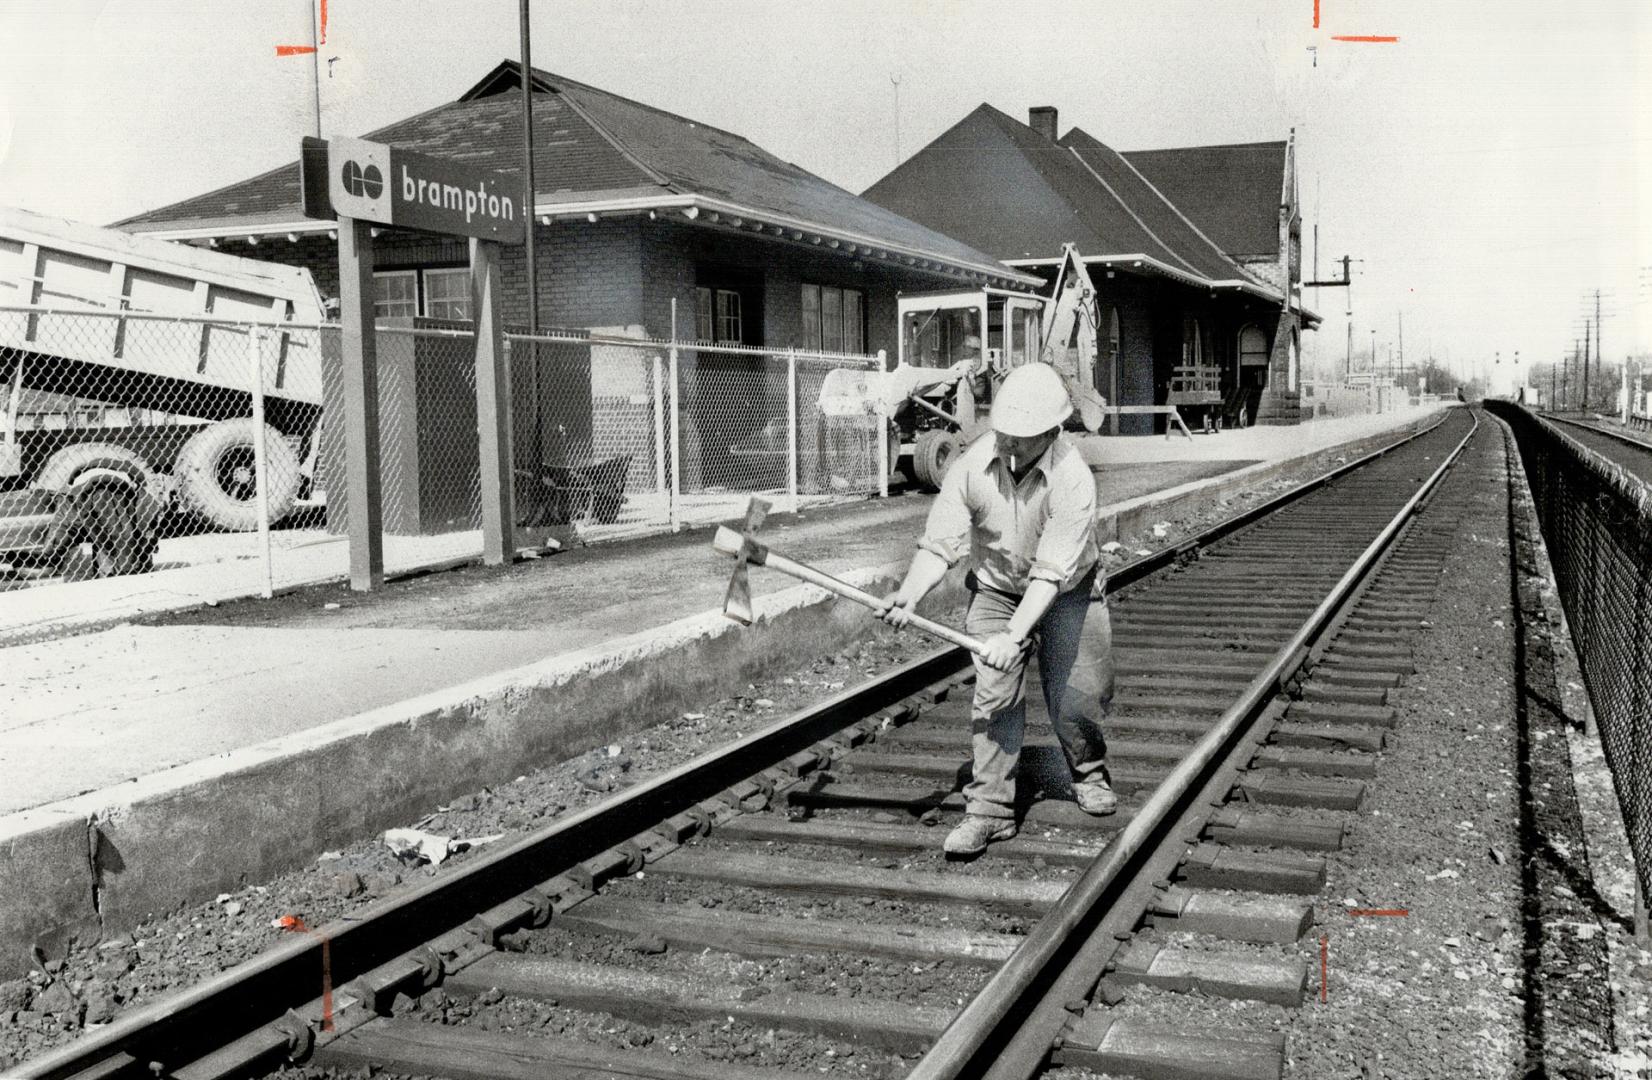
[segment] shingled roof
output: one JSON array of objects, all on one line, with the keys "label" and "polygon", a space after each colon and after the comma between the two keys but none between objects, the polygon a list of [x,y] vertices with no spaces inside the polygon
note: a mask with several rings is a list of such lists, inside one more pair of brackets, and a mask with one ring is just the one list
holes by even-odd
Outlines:
[{"label": "shingled roof", "polygon": [[[929,261],[997,280],[1036,284],[1036,279],[1003,266],[982,251],[868,201],[766,151],[743,137],[535,68],[533,104],[535,143],[535,214],[542,216],[673,208],[689,219],[728,218],[798,239],[807,234],[821,235],[846,251],[877,252],[920,266]],[[459,99],[369,133],[365,138],[511,174],[520,172],[521,113],[519,65],[505,60]],[[329,223],[306,221],[301,210],[297,162],[256,177],[117,222],[115,227],[182,238],[327,228]]]},{"label": "shingled roof", "polygon": [[1283,141],[1124,152],[1123,157],[1230,255],[1238,258],[1279,257],[1278,215],[1284,192],[1288,145]]},{"label": "shingled roof", "polygon": [[1010,262],[1057,259],[1064,243],[1072,242],[1086,259],[1144,259],[1165,274],[1199,285],[1236,284],[1273,296],[1273,291],[1237,265],[1120,155],[1076,128],[1058,143],[984,103],[866,191],[864,197]]}]

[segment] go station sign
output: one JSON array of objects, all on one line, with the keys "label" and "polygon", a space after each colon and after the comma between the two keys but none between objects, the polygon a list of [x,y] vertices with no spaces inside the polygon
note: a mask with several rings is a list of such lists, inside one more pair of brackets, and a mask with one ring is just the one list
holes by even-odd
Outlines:
[{"label": "go station sign", "polygon": [[[515,179],[493,171],[468,167],[452,161],[356,138],[334,138],[326,141],[305,139],[302,182],[307,217],[344,217],[441,234],[458,235],[511,244],[525,242],[526,222],[518,194],[509,187]],[[317,206],[322,193],[319,174],[324,168],[326,209]]]}]

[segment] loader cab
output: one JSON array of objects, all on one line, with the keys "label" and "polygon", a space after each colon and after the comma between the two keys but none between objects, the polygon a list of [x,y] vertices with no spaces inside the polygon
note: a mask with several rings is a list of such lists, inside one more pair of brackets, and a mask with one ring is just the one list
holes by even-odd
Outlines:
[{"label": "loader cab", "polygon": [[1035,295],[988,288],[900,295],[897,302],[900,323],[899,362],[916,366],[944,368],[968,360],[976,377],[984,376],[989,369],[997,379],[1014,367],[1039,358],[1043,300]]}]

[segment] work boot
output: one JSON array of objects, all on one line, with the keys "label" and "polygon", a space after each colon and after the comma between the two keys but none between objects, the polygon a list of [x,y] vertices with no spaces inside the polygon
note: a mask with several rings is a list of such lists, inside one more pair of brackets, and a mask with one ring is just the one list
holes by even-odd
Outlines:
[{"label": "work boot", "polygon": [[1016,823],[1011,819],[968,814],[961,823],[948,834],[943,845],[946,854],[961,856],[973,856],[984,852],[990,842],[1012,838],[1018,833]]},{"label": "work boot", "polygon": [[1099,816],[1108,815],[1117,811],[1118,797],[1104,776],[1099,774],[1074,784],[1075,800],[1083,811],[1089,814]]}]

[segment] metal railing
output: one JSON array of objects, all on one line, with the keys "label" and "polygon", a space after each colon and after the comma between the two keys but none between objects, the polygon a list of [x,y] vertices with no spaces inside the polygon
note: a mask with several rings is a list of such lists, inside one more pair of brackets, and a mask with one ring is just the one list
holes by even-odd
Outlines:
[{"label": "metal railing", "polygon": [[1549,422],[1514,404],[1488,401],[1488,408],[1509,424],[1517,441],[1560,597],[1618,797],[1643,896],[1652,895],[1652,488]]}]

